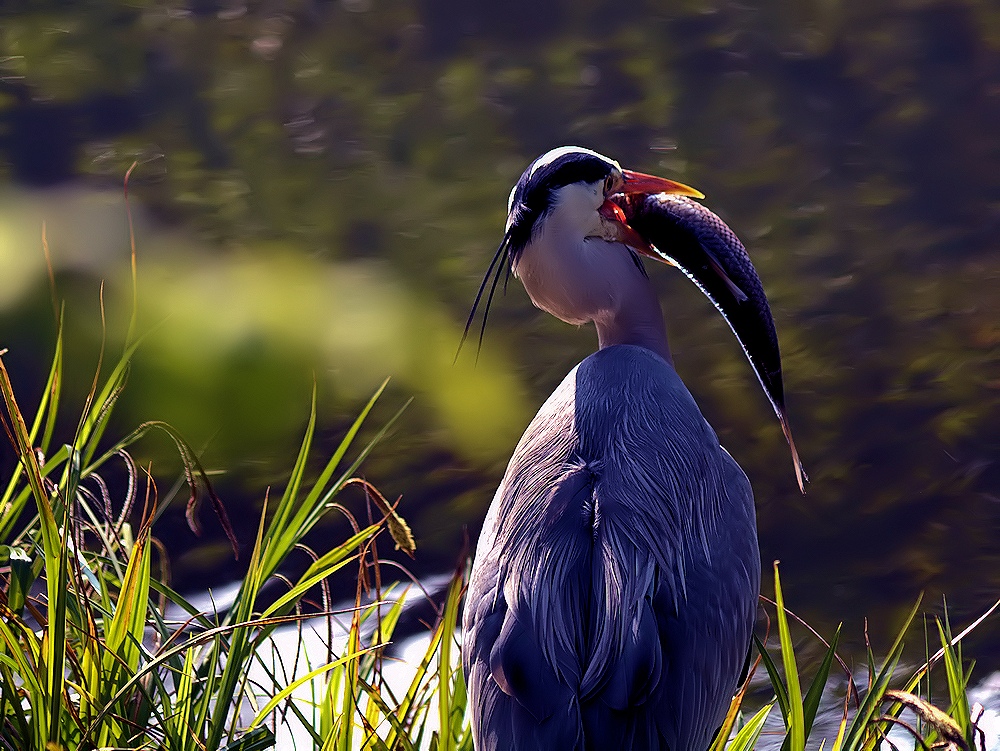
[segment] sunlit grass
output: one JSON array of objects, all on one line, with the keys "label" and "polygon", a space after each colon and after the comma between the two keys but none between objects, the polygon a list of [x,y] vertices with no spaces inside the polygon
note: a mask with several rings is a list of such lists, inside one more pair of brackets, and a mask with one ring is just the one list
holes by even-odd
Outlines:
[{"label": "sunlit grass", "polygon": [[[404,520],[355,472],[392,425],[392,417],[363,448],[353,445],[385,385],[378,388],[312,479],[317,406],[314,392],[309,421],[283,491],[267,499],[242,582],[231,604],[219,611],[200,609],[171,589],[162,573],[167,553],[155,538],[152,521],[160,500],[151,468],[136,466],[129,451],[151,430],[168,433],[181,456],[192,501],[209,500],[228,531],[224,509],[194,451],[173,428],[162,422],[146,422],[121,439],[107,436],[111,415],[119,405],[140,342],[133,339],[138,312],[134,302],[122,352],[109,366],[102,362],[68,434],[63,434],[64,337],[60,328],[41,398],[33,413],[22,408],[0,352],[0,418],[17,459],[0,497],[0,749],[88,750],[97,748],[248,751],[275,747],[277,732],[287,729],[308,747],[341,751],[415,749],[470,751],[472,746],[466,690],[459,663],[457,630],[463,586],[462,571],[452,578],[419,662],[406,667],[405,687],[389,677],[387,647],[393,640],[407,592],[397,585],[382,585],[377,541],[389,535],[395,545],[412,552],[413,543]],[[775,565],[777,650],[758,642],[754,669],[763,666],[773,698],[750,711],[751,687],[761,684],[753,672],[737,695],[711,751],[748,751],[760,743],[776,705],[781,714],[781,749],[800,751],[818,746],[833,751],[873,751],[884,746],[890,730],[911,739],[915,748],[977,749],[980,739],[967,692],[971,669],[963,660],[960,641],[946,618],[936,625],[940,650],[915,672],[901,668],[902,644],[918,611],[916,605],[881,662],[869,649],[866,681],[860,690],[849,672],[844,682],[836,678],[838,629],[808,679],[803,673]],[[349,514],[338,502],[338,493],[349,483],[362,483],[378,514],[367,527],[350,517],[356,533],[326,550],[310,551],[312,564],[295,579],[285,578],[286,562],[325,514]],[[329,638],[321,654],[282,654],[272,641],[279,627],[336,616],[347,626],[345,639]],[[331,575],[356,566],[357,585],[354,605],[334,614],[326,584]],[[821,704],[844,683],[843,717],[833,737],[818,739],[815,720]],[[941,665],[946,696],[932,695],[928,678],[933,665]],[[285,589],[265,596],[264,586],[278,580]],[[322,594],[319,610],[306,605],[317,590]],[[127,478],[118,484],[104,479],[117,472]]]},{"label": "sunlit grass", "polygon": [[[406,523],[371,486],[352,475],[396,419],[390,419],[361,450],[351,447],[386,383],[371,397],[314,480],[306,477],[316,426],[315,391],[308,425],[285,488],[277,500],[266,502],[243,581],[232,603],[221,612],[200,610],[171,589],[162,576],[166,553],[151,531],[160,498],[150,468],[137,467],[128,451],[153,429],[166,432],[177,446],[191,493],[189,512],[203,498],[210,500],[237,550],[225,512],[193,450],[171,426],[161,422],[147,422],[117,441],[104,435],[123,393],[138,343],[133,337],[139,310],[135,295],[121,356],[107,368],[102,346],[97,373],[69,435],[57,435],[65,375],[63,330],[60,325],[45,389],[33,416],[25,417],[0,352],[0,417],[17,460],[0,496],[0,569],[4,585],[0,598],[0,749],[90,749],[94,748],[253,749],[273,747],[277,724],[296,724],[323,748],[385,748],[375,730],[397,734],[409,748],[409,737],[423,736],[433,693],[427,686],[441,668],[450,681],[458,669],[451,661],[462,579],[454,580],[423,667],[417,671],[411,690],[397,701],[385,688],[381,675],[382,656],[404,603],[402,595],[390,601],[378,574],[376,539],[387,531],[396,545],[412,553],[413,543]],[[331,616],[327,578],[350,565],[358,566],[357,601],[345,611],[349,626],[346,650],[317,663],[315,654],[305,658],[308,673],[288,683],[284,669],[266,658],[279,625],[302,622],[307,596],[319,589],[325,606],[309,617]],[[312,564],[295,580],[281,573],[290,554],[303,548],[303,537],[328,513],[347,514],[356,531],[349,539],[312,554]],[[364,527],[336,500],[341,488],[360,481],[383,518]],[[297,688],[318,679],[324,687],[310,713],[291,697]],[[277,578],[285,583],[285,592],[262,599],[263,586]],[[117,484],[103,478],[119,464],[126,480]]]},{"label": "sunlit grass", "polygon": [[[972,667],[962,661],[961,640],[1000,606],[1000,601],[961,633],[953,635],[947,615],[936,619],[936,640],[940,648],[915,670],[901,666],[904,642],[920,609],[919,599],[906,618],[886,656],[878,661],[869,644],[863,684],[859,689],[855,677],[837,654],[839,626],[829,642],[804,695],[789,618],[784,602],[777,561],[774,565],[775,607],[779,644],[775,654],[755,638],[758,662],[764,665],[775,697],[741,728],[728,745],[717,738],[711,751],[752,748],[764,727],[766,716],[776,704],[781,713],[784,732],[781,751],[804,751],[807,747],[843,751],[872,751],[885,748],[940,748],[948,751],[986,749],[986,737],[977,726],[982,707],[974,717],[967,696]],[[842,702],[843,713],[835,734],[831,737],[815,737],[814,724],[825,694],[833,693],[833,686],[841,684],[846,686],[836,700]],[[931,671],[943,667],[943,681],[937,680],[945,688],[946,711],[930,703],[943,697],[931,696]],[[745,695],[743,691],[735,698],[721,736],[729,736],[737,709]],[[839,681],[831,671],[838,663],[846,675]],[[821,638],[809,629],[814,638]]]},{"label": "sunlit grass", "polygon": [[[273,747],[281,724],[310,747],[325,749],[471,749],[472,742],[456,634],[463,583],[461,573],[454,576],[422,660],[406,669],[411,678],[404,692],[393,692],[385,673],[385,653],[402,611],[405,593],[378,580],[375,540],[387,530],[398,547],[413,549],[407,526],[371,486],[364,485],[386,517],[328,550],[315,553],[312,565],[276,598],[262,599],[262,590],[324,514],[344,511],[334,500],[375,444],[368,444],[347,461],[351,444],[382,389],[374,395],[312,483],[305,480],[315,427],[315,406],[283,494],[265,509],[243,582],[231,605],[221,613],[200,611],[157,578],[163,554],[153,536],[150,522],[157,499],[152,476],[132,463],[127,448],[152,428],[170,431],[184,457],[193,493],[208,491],[207,480],[189,448],[166,425],[149,423],[101,453],[96,448],[124,384],[130,347],[103,383],[96,382],[72,437],[56,447],[54,429],[62,375],[62,346],[59,338],[42,401],[31,420],[24,418],[0,354],[4,428],[20,460],[7,483],[0,512],[3,589],[0,601],[0,748],[89,749],[93,748],[262,749]],[[859,691],[849,680],[839,732],[822,744],[833,751],[875,751],[893,728],[906,728],[916,744],[942,741],[949,748],[976,748],[977,731],[966,694],[970,674],[947,620],[937,623],[941,651],[907,678],[898,678],[904,636],[918,611],[916,605],[880,666],[870,651],[867,685]],[[804,693],[776,565],[777,660],[760,641],[757,649],[775,696],[749,718],[741,714],[750,679],[736,698],[711,751],[744,751],[756,747],[774,705],[779,707],[785,730],[783,749],[799,751],[816,744],[812,729],[823,694],[831,690],[837,633]],[[355,606],[339,615],[348,625],[346,640],[329,640],[323,655],[279,655],[271,641],[278,626],[303,621],[303,600],[332,574],[350,565],[360,566]],[[937,710],[921,690],[933,662],[944,663],[948,711]],[[116,500],[100,475],[114,461],[127,467],[127,490]],[[138,528],[129,524],[141,505]],[[905,709],[917,720],[899,719]],[[180,623],[169,612],[187,614]]]},{"label": "sunlit grass", "polygon": [[[155,576],[163,554],[153,537],[150,523],[157,500],[153,477],[130,461],[128,446],[156,425],[146,425],[98,456],[95,446],[123,385],[127,354],[87,403],[72,439],[50,453],[61,375],[61,345],[57,347],[46,395],[33,419],[25,420],[0,355],[3,424],[19,461],[6,486],[0,516],[4,589],[0,601],[0,748],[87,749],[91,748],[248,749],[271,747],[276,723],[296,723],[310,733],[318,748],[385,748],[378,736],[399,736],[404,749],[425,732],[431,695],[451,716],[453,700],[427,687],[442,670],[448,684],[460,680],[453,645],[462,580],[453,581],[424,665],[416,672],[411,689],[398,700],[382,689],[382,651],[390,640],[404,602],[391,591],[361,586],[371,575],[376,539],[385,529],[403,549],[413,549],[405,522],[370,488],[385,516],[329,550],[315,553],[313,563],[276,598],[261,599],[263,585],[275,577],[306,534],[325,514],[346,512],[334,499],[389,425],[348,462],[346,453],[381,390],[371,399],[314,481],[305,481],[315,425],[315,407],[284,493],[262,517],[243,583],[231,605],[223,613],[199,611]],[[345,652],[308,666],[308,673],[290,684],[263,656],[278,625],[301,621],[304,598],[334,573],[350,565],[360,565],[356,604],[345,613],[350,625]],[[313,714],[289,699],[298,686],[316,678],[327,683]],[[100,472],[115,460],[126,465],[128,480],[123,498],[114,498]],[[186,445],[177,438],[194,492],[205,492],[207,480]],[[128,522],[141,507],[137,529]],[[167,611],[186,613],[179,624]]]}]

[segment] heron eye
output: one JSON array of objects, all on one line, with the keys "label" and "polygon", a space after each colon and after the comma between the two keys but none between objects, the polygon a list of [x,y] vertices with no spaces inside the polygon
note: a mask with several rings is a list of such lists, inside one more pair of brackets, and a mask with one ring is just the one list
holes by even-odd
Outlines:
[{"label": "heron eye", "polygon": [[605,194],[609,193],[612,189],[614,185],[614,176],[610,174],[605,178],[604,185],[604,192]]}]

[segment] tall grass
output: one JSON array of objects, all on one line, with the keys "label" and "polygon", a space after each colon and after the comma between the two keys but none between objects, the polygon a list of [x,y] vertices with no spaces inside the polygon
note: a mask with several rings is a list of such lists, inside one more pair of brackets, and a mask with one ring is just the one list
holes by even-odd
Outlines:
[{"label": "tall grass", "polygon": [[[127,449],[151,429],[168,430],[184,458],[193,497],[211,493],[206,474],[181,438],[161,423],[145,424],[101,453],[96,446],[123,386],[131,347],[101,384],[97,379],[71,438],[56,447],[54,429],[62,375],[62,344],[59,336],[42,401],[29,421],[20,407],[0,352],[0,417],[18,459],[0,500],[0,565],[0,749],[175,749],[179,751],[273,748],[279,724],[294,726],[307,747],[344,751],[355,749],[472,749],[465,686],[458,660],[456,634],[463,583],[460,571],[453,577],[423,658],[411,668],[409,684],[396,695],[385,678],[385,652],[400,618],[406,593],[397,586],[383,587],[378,574],[376,540],[387,532],[397,546],[413,550],[406,523],[374,488],[352,476],[391,423],[347,461],[349,450],[382,388],[371,398],[315,479],[306,480],[315,427],[315,398],[301,446],[281,496],[265,506],[240,590],[224,613],[202,612],[156,576],[163,555],[150,529],[157,501],[153,477],[133,462]],[[966,693],[970,674],[947,619],[936,622],[940,650],[909,676],[899,678],[904,636],[919,610],[916,604],[886,656],[879,665],[869,649],[867,683],[861,691],[847,675],[842,722],[833,738],[814,739],[814,723],[823,695],[831,690],[839,628],[809,682],[801,677],[778,569],[774,568],[777,651],[758,641],[755,668],[763,665],[775,697],[746,719],[741,711],[754,679],[753,671],[734,701],[711,751],[746,751],[757,746],[775,705],[781,710],[784,751],[822,746],[833,751],[871,751],[882,746],[893,727],[911,734],[915,746],[975,749],[979,738]],[[278,627],[303,621],[302,600],[331,575],[351,565],[359,566],[355,605],[340,616],[349,623],[343,648],[337,654],[296,656],[292,677],[274,662],[271,639]],[[324,514],[344,511],[335,498],[348,483],[362,483],[384,516],[330,549],[314,556],[312,564],[276,598],[262,600],[264,583],[280,576],[284,563]],[[100,474],[112,461],[124,465],[128,481],[122,498],[115,500]],[[930,703],[928,673],[938,663],[943,666],[947,711]]]},{"label": "tall grass", "polygon": [[[45,387],[33,414],[22,409],[0,350],[0,419],[17,460],[0,496],[0,749],[169,749],[173,751],[261,749],[274,746],[277,725],[296,726],[317,749],[413,748],[425,741],[444,748],[470,748],[454,640],[462,578],[455,577],[433,630],[426,657],[416,669],[408,690],[396,698],[383,678],[384,654],[402,610],[405,590],[380,585],[376,540],[388,532],[396,545],[412,553],[413,541],[403,518],[369,484],[352,476],[395,419],[382,426],[368,444],[351,452],[357,435],[385,384],[369,400],[314,480],[307,479],[316,422],[316,394],[299,451],[280,498],[265,504],[244,578],[232,603],[222,612],[203,612],[172,589],[162,575],[166,553],[151,532],[159,498],[151,470],[136,466],[128,450],[151,430],[167,432],[178,448],[190,492],[189,519],[200,499],[209,498],[236,550],[236,541],[222,505],[195,453],[168,424],[146,422],[119,441],[104,437],[137,347],[136,251],[130,216],[132,307],[126,343],[118,359],[106,368],[103,349],[93,382],[70,435],[56,435],[60,419],[64,342],[60,324]],[[345,649],[320,661],[314,654],[292,660],[293,679],[273,659],[276,628],[304,623],[304,599],[320,588],[325,611],[309,617],[337,616],[349,623]],[[355,533],[329,550],[312,553],[312,564],[294,581],[283,576],[284,564],[320,520],[329,513],[347,514]],[[382,518],[363,526],[337,501],[338,493],[350,483],[362,483]],[[358,585],[353,608],[332,614],[327,578],[349,566],[357,566]],[[117,498],[105,478],[114,463],[123,468],[126,481]],[[323,686],[310,706],[292,697],[297,688]],[[282,594],[263,599],[263,586],[277,579],[286,583]],[[456,724],[438,734],[433,708]],[[62,318],[53,281],[54,311]]]},{"label": "tall grass", "polygon": [[[178,448],[191,492],[189,508],[207,496],[236,546],[224,510],[194,452],[168,424],[148,422],[117,441],[105,436],[136,348],[134,306],[126,347],[106,373],[102,361],[70,435],[56,437],[63,375],[63,335],[56,335],[51,365],[38,406],[28,414],[19,403],[0,350],[0,419],[17,460],[0,496],[0,744],[2,750],[169,749],[173,751],[250,751],[275,747],[277,731],[295,729],[304,746],[325,751],[472,750],[466,689],[459,663],[457,627],[464,584],[461,570],[453,576],[420,660],[409,667],[402,689],[387,678],[387,650],[399,622],[408,588],[382,583],[378,565],[378,539],[388,534],[396,546],[412,552],[414,542],[397,510],[354,473],[393,423],[385,424],[365,447],[351,449],[384,385],[372,396],[314,480],[307,479],[316,425],[315,392],[306,431],[281,496],[265,502],[244,579],[225,612],[203,611],[172,590],[163,576],[165,552],[152,533],[158,497],[151,469],[136,466],[129,449],[151,430],[167,432]],[[774,566],[777,649],[758,640],[753,668],[734,701],[710,751],[748,751],[760,743],[776,705],[781,713],[781,751],[803,751],[807,746],[840,751],[871,751],[884,745],[891,730],[910,735],[916,748],[974,749],[982,740],[966,696],[970,670],[963,660],[959,641],[946,618],[936,623],[939,651],[913,672],[900,678],[903,639],[919,609],[916,605],[882,662],[868,649],[866,685],[859,691],[849,670],[842,682],[831,676],[837,657],[838,628],[809,680],[801,674],[778,571]],[[329,550],[315,552],[308,570],[292,581],[283,576],[286,561],[325,514],[346,513],[337,495],[352,482],[363,485],[382,518],[363,526],[351,517],[355,533]],[[280,655],[272,640],[279,627],[305,629],[305,599],[320,588],[324,607],[309,618],[340,616],[347,638],[335,641],[329,624],[325,654]],[[333,614],[325,584],[331,574],[357,566],[354,606]],[[816,719],[825,696],[843,684],[842,718],[832,738],[816,738]],[[928,676],[935,664],[943,666],[946,709],[934,707]],[[751,713],[743,709],[760,684],[762,665],[772,697]],[[104,476],[122,468],[127,480],[116,498]],[[280,596],[264,598],[263,587],[277,579],[286,585]]]},{"label": "tall grass", "polygon": [[[940,748],[948,751],[985,749],[985,736],[978,728],[967,698],[972,668],[962,661],[961,640],[1000,606],[1000,600],[960,634],[953,636],[947,616],[935,619],[939,649],[914,670],[901,668],[904,641],[920,609],[920,599],[914,604],[885,657],[879,662],[868,644],[866,648],[865,686],[859,689],[854,674],[836,652],[840,633],[839,625],[828,643],[804,623],[806,630],[827,647],[805,693],[779,573],[777,561],[773,568],[775,595],[774,606],[779,646],[773,650],[755,636],[757,658],[742,690],[734,698],[730,711],[710,751],[745,751],[756,746],[773,706],[778,705],[782,722],[781,751],[805,751],[806,747],[844,751],[872,751],[876,749],[908,747],[918,749]],[[774,698],[734,732],[739,711],[757,667],[763,664]],[[842,684],[844,696],[837,698],[843,709],[834,736],[815,738],[815,722],[824,696]],[[932,669],[943,664],[947,712],[933,705],[930,678]],[[844,672],[843,680],[835,680],[830,671],[837,664]]]},{"label": "tall grass", "polygon": [[[472,748],[464,721],[464,688],[456,660],[455,635],[462,577],[454,578],[427,650],[406,692],[395,698],[382,677],[383,654],[400,616],[405,594],[377,584],[374,601],[362,583],[371,577],[377,538],[387,531],[397,546],[413,549],[406,522],[366,483],[366,488],[384,515],[378,522],[361,527],[344,542],[314,556],[312,564],[277,597],[262,601],[263,584],[280,575],[284,563],[324,514],[346,512],[335,499],[391,422],[347,462],[348,450],[382,389],[371,398],[314,481],[305,481],[315,427],[315,397],[304,439],[282,495],[262,516],[245,577],[234,600],[223,614],[201,612],[154,575],[159,550],[151,531],[157,489],[149,473],[135,466],[127,449],[149,429],[170,429],[156,423],[145,425],[100,454],[94,449],[124,383],[130,349],[100,389],[93,390],[72,438],[50,452],[61,377],[61,342],[58,338],[46,392],[30,423],[18,403],[1,352],[2,423],[19,459],[3,493],[0,518],[4,588],[0,594],[0,749],[165,748],[178,751],[260,749],[273,745],[276,722],[299,725],[317,749],[416,748],[424,739],[439,748]],[[359,567],[355,606],[342,615],[350,622],[346,648],[288,684],[284,673],[263,657],[278,626],[302,621],[302,600],[336,572],[351,564]],[[115,503],[100,471],[115,460],[126,466],[128,481],[124,496]],[[171,431],[184,459],[193,494],[206,491],[209,482],[190,449]],[[325,676],[327,688],[310,712],[291,698],[297,688]],[[141,506],[135,529],[128,521]]]}]

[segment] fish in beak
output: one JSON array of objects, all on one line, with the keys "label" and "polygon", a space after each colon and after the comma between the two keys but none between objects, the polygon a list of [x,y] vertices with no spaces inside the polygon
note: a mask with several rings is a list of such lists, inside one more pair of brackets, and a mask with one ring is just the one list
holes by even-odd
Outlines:
[{"label": "fish in beak", "polygon": [[785,409],[780,354],[772,315],[759,277],[743,245],[732,230],[715,214],[692,199],[705,197],[700,191],[675,181],[622,169],[621,179],[610,186],[598,211],[612,226],[619,241],[645,256],[679,268],[706,294],[730,325],[750,362],[778,418],[790,449],[798,486],[803,493],[808,479],[798,455]]},{"label": "fish in beak", "polygon": [[672,180],[630,170],[623,169],[619,180],[615,181],[606,193],[604,202],[598,210],[599,214],[612,223],[619,241],[635,250],[641,254],[659,261],[671,263],[666,257],[656,251],[653,245],[630,226],[621,202],[627,203],[636,197],[659,194],[683,195],[703,200],[704,194],[694,188]]}]

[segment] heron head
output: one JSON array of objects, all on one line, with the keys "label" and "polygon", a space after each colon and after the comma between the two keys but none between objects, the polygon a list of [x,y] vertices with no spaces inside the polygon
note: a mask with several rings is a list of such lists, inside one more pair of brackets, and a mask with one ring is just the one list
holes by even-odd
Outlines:
[{"label": "heron head", "polygon": [[534,305],[568,324],[580,325],[593,321],[601,331],[602,322],[620,318],[623,311],[637,312],[641,307],[636,300],[654,297],[648,293],[649,284],[638,253],[665,260],[654,253],[653,246],[630,227],[623,207],[632,196],[667,193],[701,196],[699,192],[673,181],[623,169],[618,162],[588,149],[562,146],[539,157],[526,169],[510,194],[505,240],[511,269],[520,280]]},{"label": "heron head", "polygon": [[515,267],[522,251],[540,231],[557,207],[564,223],[583,237],[596,237],[621,243],[658,260],[664,260],[652,252],[650,244],[629,226],[623,211],[613,197],[669,193],[704,198],[702,193],[678,182],[625,169],[616,161],[589,149],[575,146],[555,148],[534,160],[517,181],[509,197],[505,241],[509,258]]},{"label": "heron head", "polygon": [[[576,146],[565,146],[553,149],[534,160],[518,179],[509,196],[508,213],[504,236],[483,279],[470,312],[462,339],[464,343],[478,306],[485,296],[485,306],[479,341],[481,347],[491,303],[501,277],[516,273],[524,251],[546,231],[558,223],[562,242],[539,244],[569,252],[582,246],[585,239],[599,238],[614,244],[622,253],[621,258],[631,258],[642,277],[646,274],[636,254],[641,253],[662,262],[668,259],[656,253],[652,245],[630,227],[621,205],[650,194],[670,193],[702,198],[699,191],[677,182],[625,169],[616,161],[589,149]],[[585,278],[587,271],[572,263],[568,256],[557,272],[544,275],[545,285],[550,292],[556,284],[568,291],[574,282]],[[538,300],[546,291],[536,289],[533,295],[528,282],[525,286],[536,305],[548,310],[564,320],[576,320],[569,310],[560,313]],[[586,278],[593,283],[595,274]],[[607,273],[606,264],[599,272]]]}]

